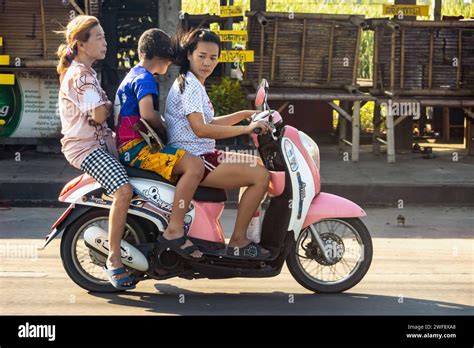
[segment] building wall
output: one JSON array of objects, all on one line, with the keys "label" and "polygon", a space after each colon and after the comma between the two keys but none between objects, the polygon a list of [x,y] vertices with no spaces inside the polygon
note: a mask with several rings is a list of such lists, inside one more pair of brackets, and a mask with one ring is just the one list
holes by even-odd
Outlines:
[{"label": "building wall", "polygon": [[[333,112],[331,107],[326,102],[320,101],[291,101],[289,105],[280,112],[284,120],[285,124],[291,125],[300,130],[315,138],[322,135],[326,135],[333,132]],[[272,109],[278,110],[286,101],[272,100],[269,103]],[[294,114],[289,112],[294,111]]]}]

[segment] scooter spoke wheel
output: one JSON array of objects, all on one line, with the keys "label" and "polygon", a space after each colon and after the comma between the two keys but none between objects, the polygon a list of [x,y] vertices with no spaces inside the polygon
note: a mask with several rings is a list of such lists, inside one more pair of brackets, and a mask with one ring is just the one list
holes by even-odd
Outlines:
[{"label": "scooter spoke wheel", "polygon": [[[61,240],[61,256],[64,267],[69,276],[75,283],[89,291],[100,292],[110,292],[119,291],[111,285],[102,268],[105,264],[106,256],[87,247],[84,241],[84,233],[89,227],[96,226],[108,231],[109,210],[92,210],[82,216],[67,228]],[[123,237],[122,239],[133,245],[137,245],[145,241],[145,236],[140,226],[132,217],[128,217]]]},{"label": "scooter spoke wheel", "polygon": [[344,291],[356,285],[363,277],[369,269],[372,258],[372,244],[370,235],[364,224],[358,219],[326,219],[313,224],[314,229],[319,235],[324,246],[323,251],[316,240],[315,236],[309,227],[300,232],[294,246],[294,251],[290,253],[287,259],[288,268],[295,279],[306,288],[315,292],[334,293]]}]

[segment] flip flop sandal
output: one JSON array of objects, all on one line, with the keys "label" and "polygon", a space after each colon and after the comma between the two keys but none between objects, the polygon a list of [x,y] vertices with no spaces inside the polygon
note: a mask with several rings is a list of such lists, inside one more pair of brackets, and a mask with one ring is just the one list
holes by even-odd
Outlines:
[{"label": "flip flop sandal", "polygon": [[[109,269],[105,266],[104,265],[103,269],[112,285],[116,288],[122,290],[128,290],[135,289],[136,285],[134,283],[134,278],[129,275],[126,276],[118,279],[113,276],[115,276],[127,273],[127,269],[125,267],[121,267],[116,269]],[[131,285],[124,285],[128,283]]]},{"label": "flip flop sandal", "polygon": [[194,245],[184,248],[180,247],[185,244],[189,238],[185,235],[177,239],[171,240],[166,239],[162,233],[158,238],[158,242],[164,247],[166,247],[172,250],[179,255],[185,259],[190,260],[199,261],[204,259],[204,254],[200,257],[194,257],[190,254],[196,250],[200,251],[198,247]]},{"label": "flip flop sandal", "polygon": [[251,241],[247,246],[239,248],[237,247],[227,247],[227,251],[226,256],[238,259],[244,259],[265,260],[271,258],[271,252],[264,253],[263,248],[259,245]]}]

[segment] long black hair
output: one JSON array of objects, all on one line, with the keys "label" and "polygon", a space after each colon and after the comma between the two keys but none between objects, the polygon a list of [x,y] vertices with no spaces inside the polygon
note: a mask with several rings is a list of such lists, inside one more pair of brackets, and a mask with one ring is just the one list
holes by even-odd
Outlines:
[{"label": "long black hair", "polygon": [[186,75],[190,68],[190,63],[188,59],[188,53],[192,54],[197,47],[198,42],[209,42],[217,44],[219,48],[219,56],[221,51],[221,42],[219,36],[215,33],[208,29],[197,28],[190,31],[179,31],[175,38],[175,46],[176,64],[180,65],[178,80],[180,91],[183,94],[185,87],[185,81]]}]

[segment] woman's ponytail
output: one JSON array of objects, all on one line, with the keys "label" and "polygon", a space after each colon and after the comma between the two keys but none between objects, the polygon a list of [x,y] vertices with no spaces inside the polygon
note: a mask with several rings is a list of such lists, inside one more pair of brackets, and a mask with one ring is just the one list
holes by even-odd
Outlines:
[{"label": "woman's ponytail", "polygon": [[65,44],[61,44],[58,49],[57,53],[59,60],[59,62],[57,66],[57,73],[62,76],[67,70],[70,66],[75,55],[71,52],[71,50],[69,46]]}]

